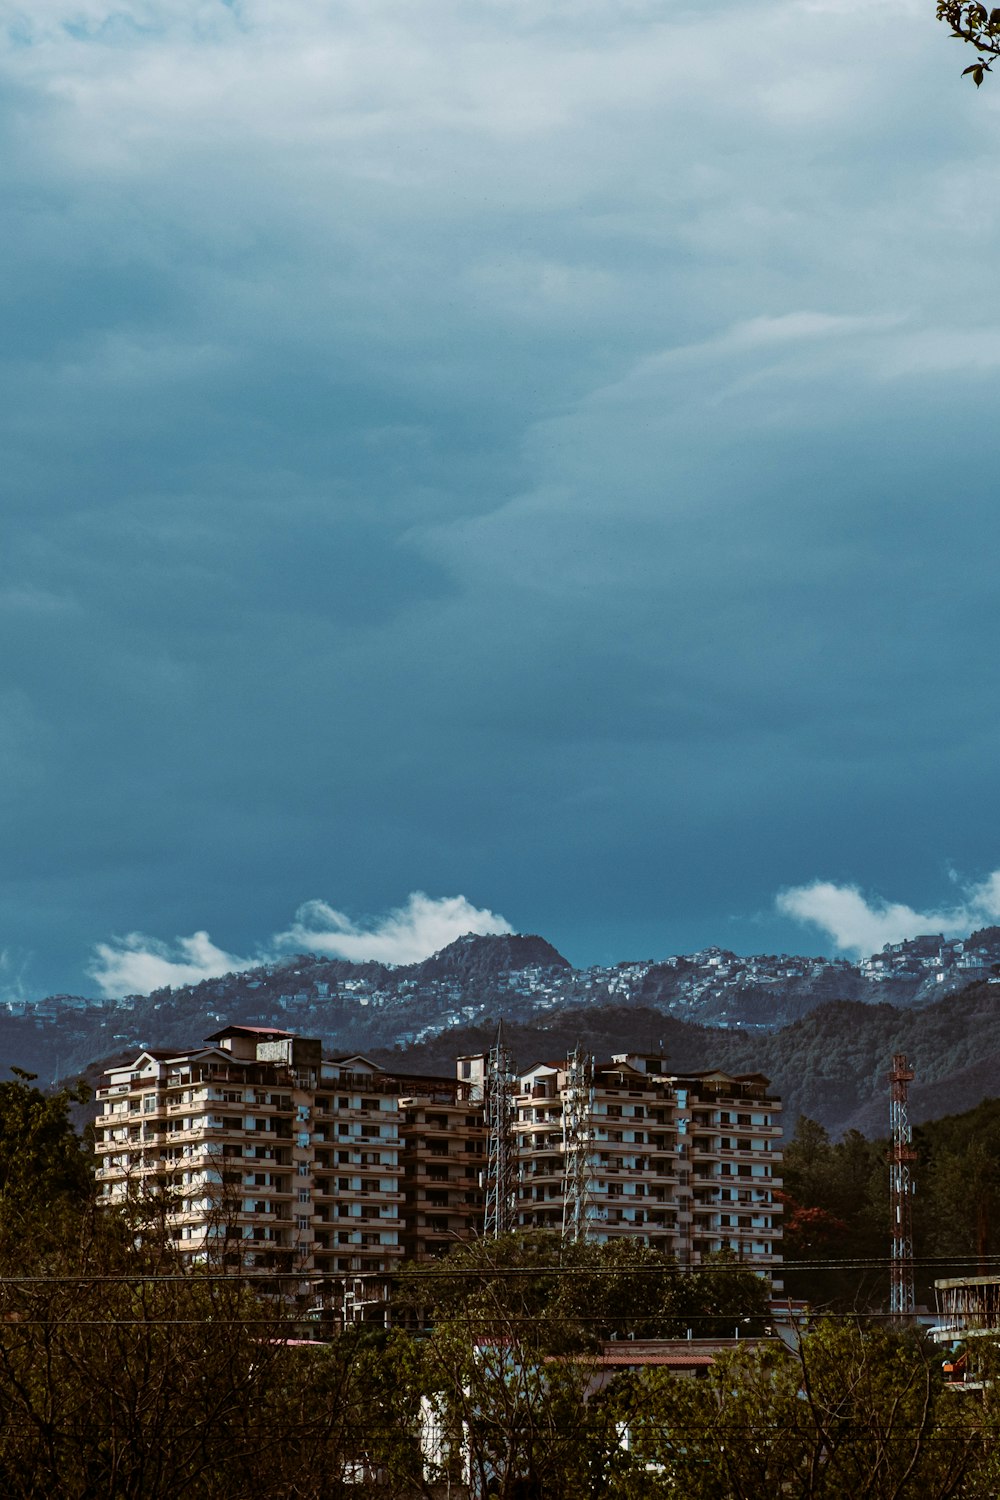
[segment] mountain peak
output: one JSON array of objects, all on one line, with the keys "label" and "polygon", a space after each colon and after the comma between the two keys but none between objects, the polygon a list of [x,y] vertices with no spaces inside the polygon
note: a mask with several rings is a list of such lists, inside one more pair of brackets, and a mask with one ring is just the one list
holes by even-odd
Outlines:
[{"label": "mountain peak", "polygon": [[490,979],[499,974],[538,968],[571,970],[572,965],[542,936],[517,934],[483,935],[468,933],[455,940],[423,962],[412,967],[413,976],[423,979],[436,979],[451,977],[467,981],[474,978]]}]

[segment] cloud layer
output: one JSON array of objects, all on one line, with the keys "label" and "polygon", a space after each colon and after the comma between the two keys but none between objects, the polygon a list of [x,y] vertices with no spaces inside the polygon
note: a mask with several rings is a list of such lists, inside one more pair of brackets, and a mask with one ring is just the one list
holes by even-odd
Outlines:
[{"label": "cloud layer", "polygon": [[227,953],[214,944],[206,931],[199,931],[188,937],[178,937],[172,945],[137,932],[96,945],[89,972],[105,998],[117,998],[134,994],[148,994],[155,989],[196,984],[205,979],[247,969],[260,960],[242,959]]},{"label": "cloud layer", "polygon": [[[306,892],[339,891],[352,911],[384,912],[406,891],[482,891],[581,963],[726,945],[781,948],[800,927],[772,898],[791,872],[856,871],[863,890],[902,890],[919,862],[990,870],[1000,707],[993,692],[1000,515],[984,431],[1000,400],[1000,322],[955,267],[990,267],[1000,259],[1000,78],[975,91],[929,0],[721,0],[717,5],[530,0],[32,0],[0,17],[0,453],[0,831],[0,946],[33,954],[32,992],[81,988],[81,956],[105,933],[227,934],[222,958],[210,941],[105,943],[98,970],[118,990],[249,956]],[[373,952],[371,931],[315,906],[289,925],[329,951]],[[379,951],[406,953],[416,918],[403,912]]]},{"label": "cloud layer", "polygon": [[96,945],[89,972],[106,998],[118,998],[131,994],[145,994],[157,988],[188,985],[271,961],[282,951],[306,952],[360,962],[374,960],[388,964],[407,964],[424,959],[466,933],[499,934],[514,930],[502,916],[473,906],[464,896],[434,898],[414,891],[403,906],[361,924],[317,899],[300,906],[293,926],[273,939],[268,949],[251,958],[239,958],[217,947],[204,930],[169,944],[138,933]]},{"label": "cloud layer", "polygon": [[961,936],[980,926],[991,924],[1000,919],[1000,871],[994,871],[982,881],[964,886],[960,900],[948,907],[919,911],[905,904],[863,895],[859,887],[819,880],[782,891],[776,899],[777,908],[782,914],[819,928],[842,951],[860,956],[874,954],[885,945],[924,934],[940,933],[945,936]]},{"label": "cloud layer", "polygon": [[281,947],[360,962],[371,960],[394,964],[419,962],[467,933],[504,934],[514,931],[505,918],[485,909],[477,909],[462,896],[433,899],[421,892],[411,893],[406,904],[371,922],[359,924],[319,899],[308,902],[299,909],[293,927],[276,940]]}]

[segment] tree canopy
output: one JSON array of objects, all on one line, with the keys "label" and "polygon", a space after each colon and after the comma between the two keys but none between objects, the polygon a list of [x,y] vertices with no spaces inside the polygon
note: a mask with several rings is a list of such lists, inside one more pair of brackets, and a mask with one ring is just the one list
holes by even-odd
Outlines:
[{"label": "tree canopy", "polygon": [[976,0],[972,4],[966,0],[937,0],[937,16],[951,28],[951,35],[974,47],[978,54],[977,59],[963,70],[963,76],[970,76],[978,88],[982,84],[985,74],[991,70],[993,60],[1000,55],[1000,8],[988,9]]}]

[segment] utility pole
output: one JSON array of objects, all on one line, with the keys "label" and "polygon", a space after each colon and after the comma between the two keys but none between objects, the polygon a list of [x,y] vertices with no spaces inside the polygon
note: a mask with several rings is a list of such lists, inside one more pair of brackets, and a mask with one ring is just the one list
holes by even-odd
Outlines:
[{"label": "utility pole", "polygon": [[484,1096],[485,1118],[488,1141],[485,1193],[484,1238],[497,1239],[513,1230],[516,1222],[517,1164],[514,1136],[514,1075],[512,1063],[503,1038],[501,1021],[498,1025],[496,1040],[486,1059]]},{"label": "utility pole", "polygon": [[588,1234],[589,1178],[594,1091],[593,1080],[593,1058],[584,1056],[578,1044],[567,1063],[567,1083],[562,1111],[564,1166],[562,1238],[568,1242],[586,1241]]},{"label": "utility pole", "polygon": [[912,1166],[917,1157],[912,1145],[912,1133],[907,1116],[908,1084],[916,1077],[904,1053],[894,1054],[892,1070],[887,1076],[890,1086],[891,1147],[889,1153],[892,1244],[890,1314],[900,1320],[911,1320],[915,1313],[914,1260],[912,1225],[912,1203],[914,1188]]}]

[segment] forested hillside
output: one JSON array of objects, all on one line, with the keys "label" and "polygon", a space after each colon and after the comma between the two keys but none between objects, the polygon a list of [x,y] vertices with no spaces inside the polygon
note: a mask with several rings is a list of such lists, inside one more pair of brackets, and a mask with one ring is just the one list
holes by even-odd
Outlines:
[{"label": "forested hillside", "polygon": [[905,1010],[931,1007],[976,979],[988,981],[1000,964],[1000,929],[987,928],[961,941],[928,936],[893,945],[855,965],[843,959],[781,955],[740,956],[714,946],[694,954],[576,969],[543,937],[527,935],[463,936],[424,961],[401,966],[323,958],[308,954],[145,994],[98,1000],[68,995],[0,1003],[0,1054],[46,1078],[69,1076],[116,1049],[192,1045],[226,1021],[279,1026],[320,1039],[331,1053],[415,1047],[438,1038],[450,1057],[458,1049],[452,1040],[463,1028],[494,1024],[497,1016],[527,1028],[571,1022],[582,1032],[602,1025],[599,1015],[610,1007],[623,1011],[627,1045],[647,1045],[672,1020],[725,1033],[744,1029],[758,1038],[790,1025],[835,1002],[850,1001]]},{"label": "forested hillside", "polygon": [[[508,1043],[520,1067],[563,1057],[578,1042],[599,1056],[630,1049],[661,1051],[677,1071],[717,1066],[733,1072],[765,1072],[784,1101],[786,1128],[791,1132],[799,1113],[816,1119],[835,1135],[854,1127],[875,1136],[887,1129],[888,1103],[887,1073],[894,1051],[906,1051],[918,1072],[911,1090],[911,1119],[920,1121],[967,1108],[1000,1089],[1000,986],[982,982],[919,1010],[845,1001],[825,1004],[802,1019],[769,1034],[697,1026],[663,1016],[653,1010],[609,1006],[553,1012],[538,1024],[504,1024]],[[490,1017],[485,1023],[461,1028],[406,1049],[383,1049],[374,1054],[381,1062],[413,1071],[451,1072],[456,1053],[481,1051],[493,1041],[498,1018]]]},{"label": "forested hillside", "polygon": [[[786,1288],[791,1294],[843,1309],[876,1306],[886,1298],[890,1228],[887,1134],[873,1140],[851,1129],[836,1143],[818,1122],[802,1117],[785,1149],[784,1169]],[[1000,1253],[1000,1098],[990,1098],[961,1113],[926,1122],[915,1129],[913,1224],[919,1301],[932,1306],[934,1278],[992,1272]]]}]

